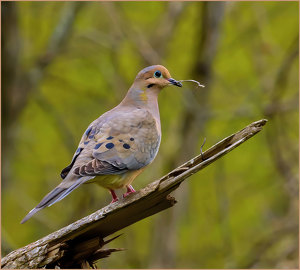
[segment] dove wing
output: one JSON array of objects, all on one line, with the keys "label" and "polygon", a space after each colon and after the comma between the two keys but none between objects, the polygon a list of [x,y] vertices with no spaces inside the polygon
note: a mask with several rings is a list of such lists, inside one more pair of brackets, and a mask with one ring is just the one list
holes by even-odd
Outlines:
[{"label": "dove wing", "polygon": [[72,169],[75,175],[86,176],[91,176],[115,174],[122,174],[129,170],[137,170],[151,163],[157,154],[161,138],[159,129],[155,119],[149,111],[142,109],[132,109],[129,111],[124,111],[110,115],[106,115],[106,119],[102,120],[101,117],[90,125],[84,134],[77,150],[74,155],[70,165],[63,170],[61,175],[64,176]]}]

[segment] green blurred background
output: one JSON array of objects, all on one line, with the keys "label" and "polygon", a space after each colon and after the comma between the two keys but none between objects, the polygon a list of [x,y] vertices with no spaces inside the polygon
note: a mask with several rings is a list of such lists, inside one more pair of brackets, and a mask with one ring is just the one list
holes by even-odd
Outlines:
[{"label": "green blurred background", "polygon": [[28,244],[101,208],[110,202],[110,195],[106,190],[90,185],[83,186],[62,201],[42,211],[24,225],[20,225],[21,218],[39,202],[41,198],[60,182],[59,173],[69,162],[85,129],[91,121],[120,102],[139,70],[151,64],[164,64],[175,79],[197,79],[207,87],[203,89],[187,82],[182,89],[171,87],[164,90],[159,97],[163,136],[160,151],[152,166],[135,180],[134,187],[140,189],[200,152],[200,146],[206,136],[205,149],[248,124],[266,117],[269,121],[262,132],[243,145],[183,183],[175,193],[178,202],[176,206],[124,229],[121,237],[110,243],[108,247],[121,247],[127,249],[97,263],[101,268],[298,268],[298,49],[298,2],[2,2],[2,248],[2,256],[13,250]]}]

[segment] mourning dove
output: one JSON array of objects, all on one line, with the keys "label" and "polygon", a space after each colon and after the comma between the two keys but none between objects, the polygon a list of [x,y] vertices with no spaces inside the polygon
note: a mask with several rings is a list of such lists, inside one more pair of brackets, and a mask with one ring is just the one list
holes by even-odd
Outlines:
[{"label": "mourning dove", "polygon": [[161,127],[158,103],[158,95],[161,90],[168,85],[183,86],[180,82],[171,78],[170,74],[166,68],[160,65],[154,65],[141,70],[136,77],[125,97],[118,106],[107,112],[102,115],[90,124],[84,133],[70,164],[62,170],[61,175],[63,180],[58,186],[45,196],[37,206],[28,213],[21,223],[25,222],[40,210],[61,200],[82,184],[94,182],[110,191],[114,202],[118,200],[114,190],[126,187],[128,191],[122,196],[126,196],[135,191],[131,185],[132,181],[153,161],[157,154],[159,149],[161,138]]}]

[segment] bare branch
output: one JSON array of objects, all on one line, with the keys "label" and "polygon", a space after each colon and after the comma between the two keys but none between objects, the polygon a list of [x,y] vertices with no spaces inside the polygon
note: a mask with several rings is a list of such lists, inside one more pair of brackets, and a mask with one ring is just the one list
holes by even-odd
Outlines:
[{"label": "bare branch", "polygon": [[[29,95],[29,93],[35,89],[40,81],[43,77],[45,69],[59,54],[61,50],[65,45],[69,37],[72,30],[74,21],[78,12],[83,4],[80,2],[71,2],[66,4],[62,11],[59,22],[54,30],[52,35],[49,40],[47,47],[45,51],[37,60],[33,67],[27,73],[23,72],[23,73],[20,72],[19,76],[14,79],[14,83],[12,88],[3,89],[3,92],[10,95],[12,100],[7,106],[9,106],[9,113],[7,116],[9,120],[9,126],[15,121],[22,110],[27,103]],[[6,19],[7,15],[4,16]]]},{"label": "bare branch", "polygon": [[4,80],[2,91],[3,95],[3,107],[5,116],[3,123],[3,128],[6,132],[3,132],[3,152],[6,156],[3,167],[3,176],[4,182],[9,178],[10,156],[13,151],[15,135],[14,129],[17,119],[29,100],[30,93],[37,89],[37,87],[45,73],[45,68],[58,56],[60,51],[65,45],[72,30],[74,21],[78,12],[82,6],[82,2],[74,2],[66,3],[60,17],[60,19],[50,39],[46,50],[38,59],[32,68],[27,72],[21,70],[18,56],[20,51],[18,31],[19,27],[17,19],[17,4],[12,2],[6,2],[2,11],[7,10],[3,15],[2,20],[4,24],[4,32],[5,38],[2,38],[2,44],[5,50],[4,55],[6,65],[3,66],[2,73]]},{"label": "bare branch", "polygon": [[[17,4],[14,2],[4,2],[0,4],[2,8],[1,11],[2,19],[1,17],[2,27],[1,39],[2,53],[2,67],[1,71],[2,79],[1,85],[2,89],[2,103],[1,101],[3,115],[10,115],[14,102],[14,96],[12,92],[7,90],[15,89],[16,78],[17,78],[20,71],[20,58],[21,40],[19,35],[18,18],[18,13]],[[10,120],[10,118],[6,117],[2,119],[5,126]]]},{"label": "bare branch", "polygon": [[[281,125],[276,121],[276,117],[280,117],[282,122],[284,115],[282,113],[282,109],[287,104],[282,101],[282,97],[286,88],[289,73],[294,62],[298,57],[299,53],[299,49],[298,44],[299,36],[297,34],[291,45],[288,49],[280,67],[278,69],[274,84],[271,90],[270,97],[270,103],[266,105],[263,109],[265,115],[273,120],[273,128],[267,131],[268,142],[273,161],[277,169],[281,175],[285,178],[286,182],[286,188],[288,192],[289,196],[297,198],[298,194],[298,177],[293,170],[293,166],[296,166],[298,164],[298,160],[293,165],[293,161],[291,161],[284,157],[283,153],[285,152],[284,146],[280,142],[280,133],[284,133],[287,131],[278,126]],[[287,136],[284,136],[285,143],[288,143]],[[290,110],[293,103],[289,102]],[[298,106],[296,104],[295,110]]]},{"label": "bare branch", "polygon": [[57,57],[64,47],[69,39],[73,29],[73,25],[76,17],[79,11],[84,4],[81,2],[69,2],[65,4],[65,5],[61,13],[60,19],[55,28],[49,40],[46,51],[40,56],[36,62],[36,64],[29,73],[29,77],[31,88],[35,87],[39,82],[42,78],[44,74],[44,69]]},{"label": "bare branch", "polygon": [[[189,66],[191,75],[191,78],[198,80],[206,86],[205,88],[197,91],[185,91],[183,96],[186,110],[182,113],[180,122],[182,123],[179,132],[180,137],[179,141],[189,141],[188,145],[183,143],[179,146],[178,152],[182,155],[175,155],[169,162],[168,166],[171,168],[176,166],[189,157],[195,154],[195,148],[198,144],[199,134],[204,134],[205,125],[211,114],[209,106],[209,100],[211,89],[210,84],[212,77],[212,67],[214,58],[217,50],[225,4],[222,2],[203,2],[196,6],[198,14],[201,14],[201,23],[198,27],[198,20],[194,22],[197,29],[197,34],[194,42],[196,47],[193,64]],[[174,216],[179,217],[184,213],[184,205],[188,204],[189,188],[186,184],[183,189],[175,195],[182,201],[182,206],[172,210],[173,213],[168,216],[160,216],[157,220],[157,225],[160,232],[158,237],[154,238],[156,248],[153,255],[155,260],[151,262],[154,269],[158,266],[166,268],[174,268],[174,264],[176,257],[176,251],[178,235],[173,232],[177,230]],[[168,225],[166,226],[160,226],[160,223]]]}]

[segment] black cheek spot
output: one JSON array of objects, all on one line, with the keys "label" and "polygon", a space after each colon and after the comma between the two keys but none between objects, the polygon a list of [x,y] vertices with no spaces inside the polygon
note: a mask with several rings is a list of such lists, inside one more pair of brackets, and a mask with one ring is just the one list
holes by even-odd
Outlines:
[{"label": "black cheek spot", "polygon": [[114,138],[115,137],[110,136],[105,139],[110,140]]},{"label": "black cheek spot", "polygon": [[150,87],[154,86],[154,84],[150,84],[146,87],[148,88],[152,88]]},{"label": "black cheek spot", "polygon": [[99,143],[95,145],[94,149],[98,149],[103,143]]},{"label": "black cheek spot", "polygon": [[105,145],[107,149],[112,149],[114,146],[114,144],[112,143],[108,143]]},{"label": "black cheek spot", "polygon": [[128,149],[130,148],[130,145],[125,143],[124,145],[123,143],[123,148]]},{"label": "black cheek spot", "polygon": [[134,137],[133,139],[131,136],[130,141],[134,141]]}]

